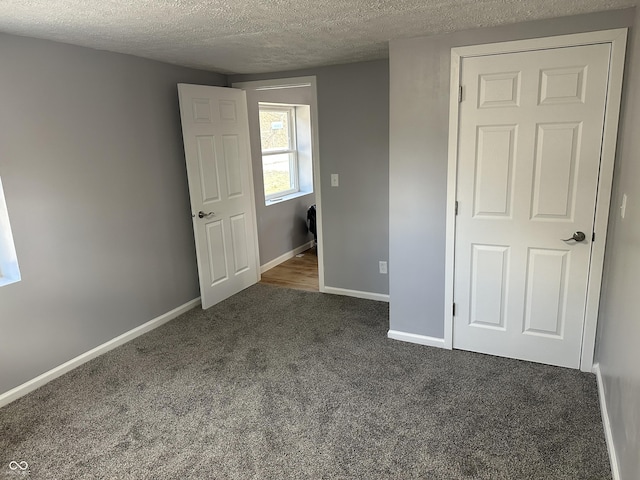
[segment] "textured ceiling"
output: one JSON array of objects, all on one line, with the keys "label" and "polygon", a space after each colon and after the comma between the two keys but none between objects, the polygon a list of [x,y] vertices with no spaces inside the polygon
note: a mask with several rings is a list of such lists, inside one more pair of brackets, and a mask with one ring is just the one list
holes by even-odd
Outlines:
[{"label": "textured ceiling", "polygon": [[0,0],[0,31],[135,55],[177,64],[228,73],[255,73],[376,59],[387,57],[388,41],[396,38],[428,35],[457,30],[633,6],[637,0]]}]

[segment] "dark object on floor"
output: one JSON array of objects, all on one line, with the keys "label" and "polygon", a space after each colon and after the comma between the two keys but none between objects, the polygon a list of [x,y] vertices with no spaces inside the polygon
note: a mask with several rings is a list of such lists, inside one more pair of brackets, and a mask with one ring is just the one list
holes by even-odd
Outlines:
[{"label": "dark object on floor", "polygon": [[314,235],[314,242],[317,246],[317,242],[316,219],[316,205],[314,204],[309,207],[307,211],[307,223],[308,231]]},{"label": "dark object on floor", "polygon": [[578,371],[465,352],[444,350],[387,339],[388,303],[256,285],[205,311],[195,309],[159,328],[93,360],[0,410],[0,477],[11,461],[26,461],[33,479],[149,478],[248,479],[285,479],[600,480],[611,478],[599,408],[595,376]]}]

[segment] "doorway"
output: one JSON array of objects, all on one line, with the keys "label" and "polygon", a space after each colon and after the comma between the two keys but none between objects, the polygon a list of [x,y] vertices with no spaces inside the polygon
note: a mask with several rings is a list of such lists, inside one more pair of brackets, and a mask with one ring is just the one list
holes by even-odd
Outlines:
[{"label": "doorway", "polygon": [[317,247],[314,246],[300,253],[280,264],[262,273],[260,283],[293,289],[317,292],[319,292]]},{"label": "doorway", "polygon": [[[320,169],[316,80],[315,76],[235,83],[232,87],[245,90],[247,98],[257,218],[261,281],[313,291],[324,291],[324,276],[321,193],[320,188]],[[308,220],[309,208],[314,206],[316,232],[315,237],[309,228]],[[286,177],[284,184],[281,177]]]},{"label": "doorway", "polygon": [[452,49],[452,75],[447,242],[447,296],[453,306],[447,317],[447,342],[450,347],[591,371],[595,329],[614,158],[626,30],[611,31]]}]

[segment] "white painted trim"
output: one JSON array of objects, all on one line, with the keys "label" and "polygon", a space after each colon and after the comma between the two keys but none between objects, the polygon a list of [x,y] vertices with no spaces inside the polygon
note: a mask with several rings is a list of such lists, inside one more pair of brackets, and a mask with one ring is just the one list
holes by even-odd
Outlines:
[{"label": "white painted trim", "polygon": [[324,293],[331,294],[354,297],[359,298],[372,300],[385,302],[389,303],[389,295],[377,293],[352,290],[340,288],[335,287],[325,286]]},{"label": "white painted trim", "polygon": [[388,330],[388,338],[406,342],[440,348],[446,349],[450,348],[446,344],[446,340],[443,338],[439,338],[409,333],[393,330]]},{"label": "white painted trim", "polygon": [[285,253],[278,257],[266,263],[260,267],[260,272],[261,274],[294,257],[294,256],[311,248],[315,245],[313,240]]},{"label": "white painted trim", "polygon": [[447,194],[446,219],[445,271],[445,299],[444,340],[445,348],[453,349],[453,313],[452,308],[454,300],[455,247],[455,229],[456,225],[455,210],[455,205],[457,194],[457,166],[459,107],[458,95],[460,83],[460,66],[461,58],[453,49],[451,63],[449,128]]},{"label": "white painted trim", "polygon": [[613,441],[613,436],[608,411],[603,380],[600,368],[598,363],[593,365],[593,372],[595,373],[597,381],[600,406],[601,413],[606,443],[610,461],[613,480],[621,480],[621,478],[617,456],[615,449],[615,445]]},{"label": "white painted trim", "polygon": [[[255,277],[255,283],[258,283],[261,279],[259,245],[257,208],[254,183],[253,168],[253,162],[250,157],[249,164],[249,180],[250,198],[252,205],[251,211],[252,219],[252,224],[251,228],[254,239],[254,250],[255,254],[254,259],[254,267],[256,272]],[[247,115],[247,129],[246,148],[251,158],[250,131],[248,125],[249,120]],[[247,92],[243,91],[243,100],[248,113],[246,93]]]},{"label": "white painted trim", "polygon": [[445,344],[453,343],[454,327],[451,306],[454,298],[455,250],[455,206],[457,182],[457,152],[458,138],[460,65],[463,58],[468,57],[603,43],[611,43],[611,56],[609,68],[609,78],[603,135],[602,152],[596,206],[594,228],[596,235],[596,241],[592,243],[592,255],[589,273],[580,365],[581,370],[587,372],[592,371],[604,258],[604,254],[609,214],[619,117],[627,33],[627,28],[508,42],[451,48],[450,112],[447,195],[447,212],[445,272]]},{"label": "white painted trim", "polygon": [[617,141],[623,77],[627,38],[627,29],[611,30],[611,53],[607,99],[604,121],[600,172],[596,202],[594,229],[596,236],[595,242],[591,244],[592,254],[587,287],[587,300],[583,333],[580,369],[586,372],[591,372],[593,366],[600,297],[604,264],[605,247],[607,235]]},{"label": "white painted trim", "polygon": [[305,87],[311,87],[312,91],[311,105],[310,106],[311,112],[313,168],[313,178],[316,207],[316,218],[318,267],[319,289],[320,292],[326,292],[324,269],[324,258],[322,216],[321,187],[321,178],[319,142],[319,127],[318,112],[317,89],[317,81],[316,76],[304,76],[287,78],[241,82],[236,82],[232,84],[232,88],[239,88],[245,90],[264,90]]},{"label": "white painted trim", "polygon": [[311,110],[312,131],[313,139],[313,164],[314,188],[316,203],[316,228],[317,248],[318,262],[319,292],[326,292],[324,269],[324,244],[322,214],[321,189],[321,171],[320,167],[321,163],[319,147],[319,127],[316,77],[312,76],[310,81],[313,90]]},{"label": "white painted trim", "polygon": [[565,35],[554,36],[504,42],[458,47],[452,48],[452,53],[454,52],[463,57],[470,57],[520,52],[525,51],[538,50],[585,45],[603,43],[609,43],[620,40],[622,34],[626,40],[627,28],[614,29],[598,31]]},{"label": "white painted trim", "polygon": [[317,77],[313,76],[303,76],[301,77],[279,78],[275,79],[239,82],[234,82],[232,85],[233,88],[237,88],[245,90],[269,90],[276,89],[295,88],[313,86]]},{"label": "white painted trim", "polygon": [[92,359],[97,357],[121,345],[170,321],[200,304],[200,296],[133,329],[126,332],[68,361],[22,384],[0,395],[0,408],[42,386]]}]

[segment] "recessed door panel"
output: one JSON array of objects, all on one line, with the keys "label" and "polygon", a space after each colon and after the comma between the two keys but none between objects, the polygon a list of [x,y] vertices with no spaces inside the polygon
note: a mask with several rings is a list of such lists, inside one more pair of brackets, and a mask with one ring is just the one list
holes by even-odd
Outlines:
[{"label": "recessed door panel", "polygon": [[202,203],[214,202],[220,200],[219,187],[219,178],[217,161],[215,147],[215,138],[209,135],[207,136],[196,136],[198,164],[200,173],[200,178],[202,197]]},{"label": "recessed door panel", "polygon": [[505,329],[505,318],[507,293],[508,258],[509,248],[504,246],[478,245],[472,245],[471,300],[470,325],[485,328]]},{"label": "recessed door panel", "polygon": [[534,334],[562,338],[562,334],[566,305],[566,286],[569,251],[538,249],[531,248],[528,253],[524,329],[524,334]]},{"label": "recessed door panel", "polygon": [[505,72],[507,73],[484,74],[479,76],[479,83],[478,108],[492,108],[501,107],[518,106],[519,102],[520,84],[520,72]]},{"label": "recessed door panel", "polygon": [[512,125],[504,126],[482,126],[478,128],[478,134],[475,173],[475,188],[474,211],[476,216],[499,216],[508,217],[510,213],[513,165],[514,159],[516,131],[517,127]]},{"label": "recessed door panel", "polygon": [[223,220],[209,222],[205,227],[209,258],[209,264],[211,283],[212,287],[226,280],[228,276],[228,272],[226,258],[226,248],[224,236]]},{"label": "recessed door panel", "polygon": [[545,69],[541,70],[540,91],[540,105],[558,104],[584,103],[585,99],[585,91],[586,69],[585,65],[576,67]]},{"label": "recessed door panel", "polygon": [[228,195],[230,198],[239,196],[243,194],[242,170],[240,162],[240,149],[238,136],[234,135],[225,135],[222,137],[223,145],[223,149],[227,175],[227,181]]},{"label": "recessed door panel", "polygon": [[580,143],[581,123],[569,122],[567,123],[545,124],[537,125],[537,134],[534,182],[533,187],[533,207],[532,218],[537,219],[571,219],[574,207],[574,197],[576,176],[579,160],[578,148]]},{"label": "recessed door panel", "polygon": [[234,272],[237,274],[245,271],[248,267],[247,237],[246,232],[246,219],[244,214],[242,214],[231,217],[231,228],[233,249],[234,265]]},{"label": "recessed door panel", "polygon": [[193,98],[192,103],[193,121],[196,123],[211,123],[211,108],[210,104],[209,99],[203,98]]},{"label": "recessed door panel", "polygon": [[220,119],[222,123],[235,123],[237,120],[236,102],[232,100],[220,100],[219,103]]}]

